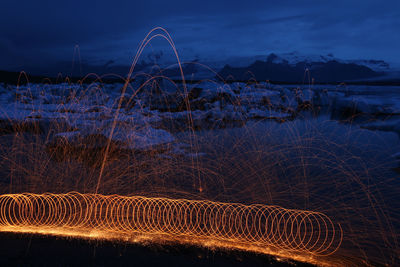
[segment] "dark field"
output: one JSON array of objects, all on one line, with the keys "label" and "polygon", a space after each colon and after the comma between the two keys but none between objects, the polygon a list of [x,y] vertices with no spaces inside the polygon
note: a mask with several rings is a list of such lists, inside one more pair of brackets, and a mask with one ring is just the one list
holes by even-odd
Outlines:
[{"label": "dark field", "polygon": [[309,264],[298,263],[286,260],[281,262],[273,257],[265,255],[239,251],[212,250],[205,248],[191,246],[175,245],[164,245],[151,244],[143,245],[120,242],[99,241],[53,237],[25,234],[0,233],[0,265],[3,266],[283,266],[314,266]]}]

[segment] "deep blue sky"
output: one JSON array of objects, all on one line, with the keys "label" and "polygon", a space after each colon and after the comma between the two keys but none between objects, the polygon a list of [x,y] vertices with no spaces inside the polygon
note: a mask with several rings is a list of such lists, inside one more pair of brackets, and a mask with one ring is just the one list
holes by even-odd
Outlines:
[{"label": "deep blue sky", "polygon": [[[197,57],[201,59],[221,59],[232,56],[266,55],[272,52],[290,52],[295,51],[306,54],[325,54],[332,53],[337,57],[346,59],[371,58],[400,63],[400,1],[396,0],[375,1],[367,0],[358,1],[344,0],[273,0],[253,1],[249,0],[209,1],[170,0],[116,1],[83,1],[31,0],[27,1],[3,0],[1,4],[0,19],[0,69],[38,71],[49,71],[71,65],[74,46],[79,45],[83,61],[92,65],[103,65],[110,61],[117,65],[129,65],[139,43],[150,29],[156,26],[163,26],[170,32],[183,59],[191,60]],[[170,53],[165,41],[156,41],[146,52],[163,50],[165,55]]]}]

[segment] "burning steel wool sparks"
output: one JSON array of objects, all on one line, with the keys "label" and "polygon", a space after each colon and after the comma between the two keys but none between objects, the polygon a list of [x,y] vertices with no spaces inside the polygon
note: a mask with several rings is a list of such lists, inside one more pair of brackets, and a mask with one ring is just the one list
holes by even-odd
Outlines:
[{"label": "burning steel wool sparks", "polygon": [[[134,242],[148,241],[167,241],[204,246],[251,251],[327,266],[393,264],[398,261],[398,200],[393,188],[398,189],[397,178],[392,174],[396,162],[388,160],[388,154],[396,152],[395,145],[384,151],[386,137],[353,126],[353,118],[339,123],[333,119],[341,102],[345,113],[357,106],[346,98],[349,90],[344,85],[318,88],[311,84],[293,88],[252,80],[245,82],[228,81],[208,67],[197,62],[191,63],[212,74],[215,80],[189,80],[184,74],[184,67],[171,36],[164,28],[156,27],[148,33],[140,44],[127,76],[110,75],[114,80],[108,85],[105,76],[89,74],[74,83],[67,77],[62,83],[47,80],[39,84],[30,84],[26,73],[20,72],[17,86],[0,91],[0,174],[5,174],[0,181],[0,232],[21,232]],[[176,61],[174,78],[167,77],[168,69],[144,73],[135,71],[143,51],[154,38],[164,39],[172,49],[172,55]],[[74,57],[81,61],[79,46],[74,46]],[[312,77],[308,68],[305,76]],[[332,112],[330,117],[323,112]]]},{"label": "burning steel wool sparks", "polygon": [[206,239],[220,242],[245,245],[290,253],[307,254],[317,256],[326,256],[334,253],[340,246],[342,239],[342,233],[340,225],[336,226],[325,214],[317,212],[285,209],[277,206],[257,205],[246,205],[235,203],[223,203],[208,201],[199,201],[183,199],[151,198],[134,196],[130,197],[114,195],[107,196],[98,194],[81,194],[73,192],[65,194],[9,194],[0,196],[0,231],[16,231],[26,229],[36,229],[43,233],[51,233],[55,231],[64,232],[73,231],[77,233],[95,231],[105,236],[114,234],[121,235],[145,234],[161,236],[165,235],[179,240],[179,238]]}]

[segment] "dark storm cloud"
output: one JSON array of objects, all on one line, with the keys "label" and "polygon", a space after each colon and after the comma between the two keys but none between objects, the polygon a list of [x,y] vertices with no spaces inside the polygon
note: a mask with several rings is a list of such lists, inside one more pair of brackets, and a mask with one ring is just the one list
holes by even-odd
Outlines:
[{"label": "dark storm cloud", "polygon": [[[381,58],[398,62],[400,57],[398,50],[400,39],[398,32],[400,25],[400,1],[341,1],[304,0],[292,1],[285,0],[275,1],[186,1],[175,0],[165,1],[107,1],[103,0],[93,1],[17,1],[7,0],[2,2],[0,17],[0,69],[39,69],[54,68],[58,62],[67,62],[72,60],[74,45],[79,44],[83,61],[92,64],[104,65],[111,60],[117,64],[129,64],[136,50],[138,44],[149,30],[155,26],[164,26],[170,31],[182,56],[188,60],[198,56],[202,58],[217,58],[238,55],[246,56],[274,52],[285,52],[296,51],[317,54],[332,52],[338,56],[350,58]],[[166,42],[156,41],[149,50],[167,49]]]}]

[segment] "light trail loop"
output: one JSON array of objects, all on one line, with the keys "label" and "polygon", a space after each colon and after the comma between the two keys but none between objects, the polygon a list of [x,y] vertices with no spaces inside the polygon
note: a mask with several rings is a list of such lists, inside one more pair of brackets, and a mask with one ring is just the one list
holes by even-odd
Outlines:
[{"label": "light trail loop", "polygon": [[132,234],[136,233],[147,234],[167,235],[175,238],[184,237],[207,239],[280,249],[284,251],[306,253],[321,256],[333,254],[339,247],[342,240],[342,231],[339,224],[336,228],[331,219],[324,214],[319,212],[287,209],[277,206],[257,205],[245,205],[237,203],[224,203],[209,201],[161,198],[150,198],[138,196],[129,197],[116,195],[82,194],[75,192],[63,194],[35,194],[29,193],[0,195],[0,225],[16,227],[40,227],[44,231],[48,228],[63,228],[67,229],[104,231],[109,233]]}]

